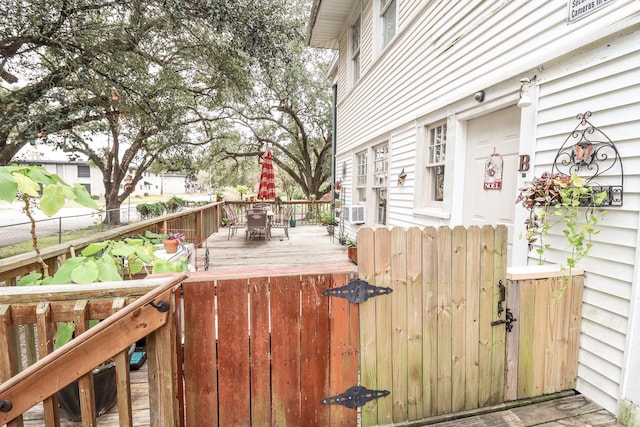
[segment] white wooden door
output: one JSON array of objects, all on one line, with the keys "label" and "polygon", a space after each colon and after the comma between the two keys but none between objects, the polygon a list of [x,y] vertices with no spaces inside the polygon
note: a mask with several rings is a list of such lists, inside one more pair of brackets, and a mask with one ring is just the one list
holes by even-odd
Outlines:
[{"label": "white wooden door", "polygon": [[[520,110],[514,106],[468,121],[467,126],[467,145],[465,169],[465,184],[463,208],[463,222],[465,226],[474,225],[482,226],[504,224],[509,229],[508,248],[509,256],[513,242],[513,227],[517,187],[516,180],[517,176],[520,121]],[[491,178],[491,173],[486,173],[487,166],[493,166],[496,162],[500,162],[502,166],[502,180],[500,188]],[[488,165],[487,161],[492,157],[492,164]],[[511,264],[510,255],[507,262]]]}]

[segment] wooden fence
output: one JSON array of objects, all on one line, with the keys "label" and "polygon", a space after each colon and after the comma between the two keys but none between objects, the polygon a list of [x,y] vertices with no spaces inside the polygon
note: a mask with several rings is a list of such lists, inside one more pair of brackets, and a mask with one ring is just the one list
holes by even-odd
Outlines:
[{"label": "wooden fence", "polygon": [[321,295],[324,289],[345,285],[350,275],[344,272],[331,274],[215,280],[189,279],[184,285],[185,327],[184,355],[185,407],[187,425],[202,426],[252,425],[257,426],[280,425],[303,426],[356,425],[356,411],[343,406],[323,405],[322,400],[332,394],[337,394],[357,384],[358,330],[358,307],[342,300]]},{"label": "wooden fence", "polygon": [[[0,381],[0,425],[23,426],[22,414],[39,402],[43,402],[44,423],[47,427],[60,425],[60,415],[55,393],[72,381],[79,380],[80,404],[84,426],[97,426],[92,369],[114,357],[117,380],[118,425],[126,427],[138,425],[132,416],[128,347],[145,336],[150,368],[149,383],[149,400],[153,408],[150,412],[151,425],[182,425],[182,387],[178,373],[181,366],[178,333],[179,306],[176,292],[185,276],[176,274],[172,277],[89,285],[58,285],[0,288]],[[31,337],[37,344],[39,360],[27,367],[21,365],[21,349],[25,344],[17,328],[35,325],[37,333]],[[76,338],[53,353],[53,339],[58,322],[75,322]],[[106,319],[93,328],[88,329],[89,319]],[[166,310],[153,307],[161,302],[166,303]]]},{"label": "wooden fence", "polygon": [[[366,403],[361,410],[361,426],[411,422],[436,416],[440,418],[517,399],[526,399],[574,388],[576,380],[583,282],[582,271],[568,277],[565,272],[544,272],[537,275],[506,274],[506,226],[487,227],[362,229],[358,235],[359,276],[371,284],[393,288],[390,294],[374,297],[357,306],[339,297],[325,297],[321,291],[348,283],[349,272],[341,271],[278,277],[218,278],[210,273],[193,273],[183,285],[184,396],[158,392],[160,382],[167,381],[171,390],[183,390],[171,382],[180,376],[182,352],[158,355],[172,371],[164,370],[150,398],[152,419],[181,419],[188,425],[356,425],[355,409],[319,403],[326,397],[335,396],[358,384],[372,390],[387,390],[391,394]],[[0,300],[5,328],[12,327],[24,309],[5,306],[10,300]],[[179,328],[174,324],[173,329],[163,329],[156,339],[179,345]],[[4,379],[18,362],[1,358]],[[9,334],[4,334],[2,351],[16,348]],[[150,378],[158,378],[155,364],[149,363]],[[64,320],[78,310],[66,305]],[[509,314],[517,320],[508,324]]]},{"label": "wooden fence", "polygon": [[[362,426],[368,426],[407,422],[500,404],[506,401],[548,394],[573,388],[576,376],[582,281],[580,277],[568,281],[564,278],[516,281],[508,283],[506,266],[507,230],[505,226],[463,227],[375,229],[363,228],[358,235],[358,264],[360,277],[372,284],[393,288],[393,293],[370,299],[360,306],[361,383],[368,388],[391,391],[390,395],[368,403],[362,409]],[[551,290],[560,287],[560,282],[568,284],[561,299],[553,299]],[[513,332],[506,333],[507,310],[517,320],[510,324]],[[505,301],[502,301],[501,284],[505,286]]]}]

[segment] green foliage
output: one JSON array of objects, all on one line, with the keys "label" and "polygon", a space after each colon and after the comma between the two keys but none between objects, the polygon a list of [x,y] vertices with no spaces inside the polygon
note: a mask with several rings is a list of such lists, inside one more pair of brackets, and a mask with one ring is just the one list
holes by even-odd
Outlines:
[{"label": "green foliage", "polygon": [[169,200],[165,202],[165,208],[167,212],[172,213],[176,212],[185,206],[186,206],[187,202],[185,200],[175,196],[172,196]]},{"label": "green foliage", "polygon": [[164,202],[157,202],[155,203],[145,203],[136,205],[136,209],[140,215],[143,219],[147,219],[160,216],[164,214],[166,208]]},{"label": "green foliage", "polygon": [[[74,201],[89,208],[98,209],[98,205],[82,185],[78,184],[71,186],[63,181],[57,174],[48,172],[44,167],[24,165],[10,165],[8,166],[0,166],[0,199],[11,203],[18,198],[30,197],[35,199],[39,198],[40,208],[47,216],[51,216],[58,212],[60,208],[64,206],[65,201]],[[42,187],[42,195],[39,194]]]},{"label": "green foliage", "polygon": [[566,267],[573,268],[584,257],[588,254],[592,246],[592,236],[600,232],[595,227],[605,212],[599,208],[607,196],[605,192],[596,193],[583,179],[576,175],[569,176],[557,174],[553,175],[545,172],[540,178],[535,178],[528,187],[521,189],[517,201],[529,210],[529,217],[525,220],[526,230],[525,235],[530,251],[538,244],[536,251],[542,265],[544,261],[543,254],[551,246],[543,240],[549,233],[549,229],[559,222],[564,225],[562,232],[567,242],[567,246],[571,253],[566,259]]},{"label": "green foliage", "polygon": [[236,185],[236,192],[237,190],[240,195],[240,199],[242,200],[249,192],[249,190],[248,186],[240,184],[242,185]]},{"label": "green foliage", "polygon": [[[306,14],[294,14],[293,2],[204,0],[191,1],[159,0],[116,2],[92,0],[52,0],[45,3],[12,0],[0,3],[0,46],[4,47],[0,64],[0,165],[8,164],[22,147],[46,145],[70,154],[82,153],[110,180],[105,200],[111,224],[119,222],[119,207],[150,166],[156,164],[159,171],[184,170],[191,177],[194,146],[201,146],[223,138],[215,123],[226,121],[227,117],[219,114],[221,107],[231,101],[246,98],[252,90],[254,70],[275,67],[286,62],[287,46],[294,40],[303,40]],[[132,186],[121,192],[123,181],[134,164]],[[108,145],[98,142],[108,138]]]},{"label": "green foliage", "polygon": [[339,223],[334,217],[334,213],[330,210],[324,210],[319,213],[320,218],[320,222],[325,225],[338,225]]}]

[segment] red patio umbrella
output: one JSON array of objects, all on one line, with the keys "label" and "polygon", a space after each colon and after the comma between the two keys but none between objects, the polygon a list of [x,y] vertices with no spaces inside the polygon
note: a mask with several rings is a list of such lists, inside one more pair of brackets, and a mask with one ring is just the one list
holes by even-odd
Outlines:
[{"label": "red patio umbrella", "polygon": [[273,166],[273,154],[268,148],[263,156],[263,161],[261,170],[259,190],[258,193],[258,199],[275,199],[276,195],[275,176]]}]

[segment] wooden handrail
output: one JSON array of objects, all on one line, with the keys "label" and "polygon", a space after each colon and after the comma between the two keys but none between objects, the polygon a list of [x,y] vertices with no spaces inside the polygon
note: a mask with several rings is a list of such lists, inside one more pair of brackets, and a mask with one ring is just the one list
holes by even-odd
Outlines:
[{"label": "wooden handrail", "polygon": [[[198,236],[205,238],[218,231],[221,217],[220,210],[221,203],[213,203],[205,206],[146,220],[98,233],[72,241],[40,249],[42,258],[49,266],[49,273],[53,274],[57,266],[56,264],[65,260],[70,255],[70,246],[77,252],[91,243],[142,233],[147,230],[158,232],[163,229],[186,228],[195,229]],[[0,281],[7,281],[9,285],[14,285],[17,278],[33,271],[39,271],[41,266],[34,252],[34,251],[6,258],[0,260]]]},{"label": "wooden handrail", "polygon": [[[66,385],[91,372],[94,367],[115,356],[135,342],[166,325],[175,327],[167,318],[173,318],[177,307],[174,296],[175,291],[187,276],[182,274],[159,279],[162,283],[146,294],[89,330],[0,385],[0,421],[1,425],[18,417],[27,410],[55,393]],[[174,386],[160,388],[157,392],[163,401],[171,401],[175,393]],[[10,316],[4,315],[4,327],[10,327]],[[59,287],[54,285],[47,287],[49,292]]]}]

